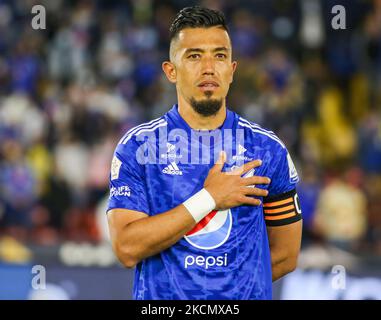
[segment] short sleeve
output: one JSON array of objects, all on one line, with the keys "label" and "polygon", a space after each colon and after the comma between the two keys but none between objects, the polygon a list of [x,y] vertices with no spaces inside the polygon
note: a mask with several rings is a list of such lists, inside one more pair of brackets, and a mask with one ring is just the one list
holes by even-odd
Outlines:
[{"label": "short sleeve", "polygon": [[149,214],[149,206],[145,182],[146,183],[144,166],[138,163],[136,157],[137,143],[131,139],[127,144],[119,144],[116,148],[111,164],[111,170],[109,178],[109,187],[110,191],[107,211],[117,208],[133,210]]},{"label": "short sleeve", "polygon": [[282,148],[277,154],[274,158],[274,163],[275,169],[270,177],[272,181],[268,189],[269,193],[269,197],[276,196],[296,188],[296,186],[299,181],[299,177],[296,169],[292,159],[289,153],[286,148]]},{"label": "short sleeve", "polygon": [[264,205],[263,203],[265,221],[267,226],[277,226],[286,225],[298,221],[302,218],[301,213],[299,199],[296,190],[296,186],[299,180],[297,171],[291,157],[286,148],[282,148],[274,159],[274,166],[275,168],[271,176],[271,183],[268,189],[269,193],[267,197],[264,198]]}]

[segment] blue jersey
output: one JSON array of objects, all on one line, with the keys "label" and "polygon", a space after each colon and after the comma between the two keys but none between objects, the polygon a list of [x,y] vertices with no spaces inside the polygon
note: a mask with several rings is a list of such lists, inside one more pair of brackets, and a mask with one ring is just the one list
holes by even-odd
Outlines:
[{"label": "blue jersey", "polygon": [[160,118],[134,128],[127,132],[117,145],[111,167],[109,209],[121,208],[139,211],[151,216],[165,212],[179,205],[203,188],[203,184],[221,149],[227,153],[227,160],[222,171],[229,171],[247,162],[257,159],[263,160],[261,166],[245,174],[245,176],[255,175],[270,177],[271,185],[256,186],[269,190],[269,196],[264,198],[260,206],[245,205],[221,211],[212,211],[189,232],[175,244],[160,253],[142,260],[136,267],[134,286],[134,299],[272,299],[272,287],[271,259],[266,226],[277,226],[295,222],[301,218],[295,191],[298,176],[286,147],[274,133],[263,129],[259,126],[242,118],[237,114],[227,109],[225,121],[219,129],[202,131],[192,129],[179,114],[177,104],[170,111]]}]

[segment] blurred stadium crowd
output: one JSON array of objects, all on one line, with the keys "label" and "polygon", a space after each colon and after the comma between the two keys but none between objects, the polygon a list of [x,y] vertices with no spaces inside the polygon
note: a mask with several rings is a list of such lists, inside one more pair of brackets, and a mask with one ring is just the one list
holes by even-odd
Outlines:
[{"label": "blurred stadium crowd", "polygon": [[[158,1],[153,0],[119,1],[57,1],[0,0],[0,239],[11,238],[23,243],[50,246],[70,240],[96,243],[104,239],[104,209],[108,196],[108,176],[113,150],[124,132],[135,125],[162,115],[176,102],[175,88],[165,80],[160,63],[168,58],[169,24],[178,10],[189,5],[199,4],[224,11],[229,22],[234,57],[239,63],[228,101],[228,106],[248,119],[274,131],[287,145],[301,177],[299,191],[304,217],[304,245],[310,242],[324,242],[355,252],[381,255],[381,1],[349,0],[342,3],[346,9],[346,30],[332,30],[332,7],[341,1],[300,0],[258,1]],[[41,3],[47,10],[46,30],[33,30],[31,26],[31,6]]]}]

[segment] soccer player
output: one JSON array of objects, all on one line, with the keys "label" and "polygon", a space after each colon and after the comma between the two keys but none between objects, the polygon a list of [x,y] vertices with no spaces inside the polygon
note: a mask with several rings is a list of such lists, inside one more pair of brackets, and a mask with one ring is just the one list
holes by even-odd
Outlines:
[{"label": "soccer player", "polygon": [[227,108],[225,101],[237,64],[232,58],[231,40],[222,13],[201,7],[188,7],[179,12],[171,25],[170,60],[163,63],[162,68],[168,80],[176,86],[178,102],[162,117],[129,130],[121,139],[116,148],[111,168],[108,219],[113,248],[121,263],[130,268],[135,267],[134,299],[272,299],[272,282],[295,269],[301,241],[301,215],[296,190],[298,176],[286,147],[276,135],[241,117]]}]

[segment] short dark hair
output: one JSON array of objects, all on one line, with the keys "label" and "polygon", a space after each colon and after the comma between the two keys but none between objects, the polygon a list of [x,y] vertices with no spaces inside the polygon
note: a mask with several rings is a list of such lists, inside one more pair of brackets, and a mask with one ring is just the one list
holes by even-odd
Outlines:
[{"label": "short dark hair", "polygon": [[224,14],[220,11],[210,9],[199,6],[193,6],[191,7],[187,7],[178,12],[172,23],[170,27],[170,41],[172,41],[182,29],[189,28],[206,28],[216,26],[220,26],[228,32],[228,27],[227,27]]}]

